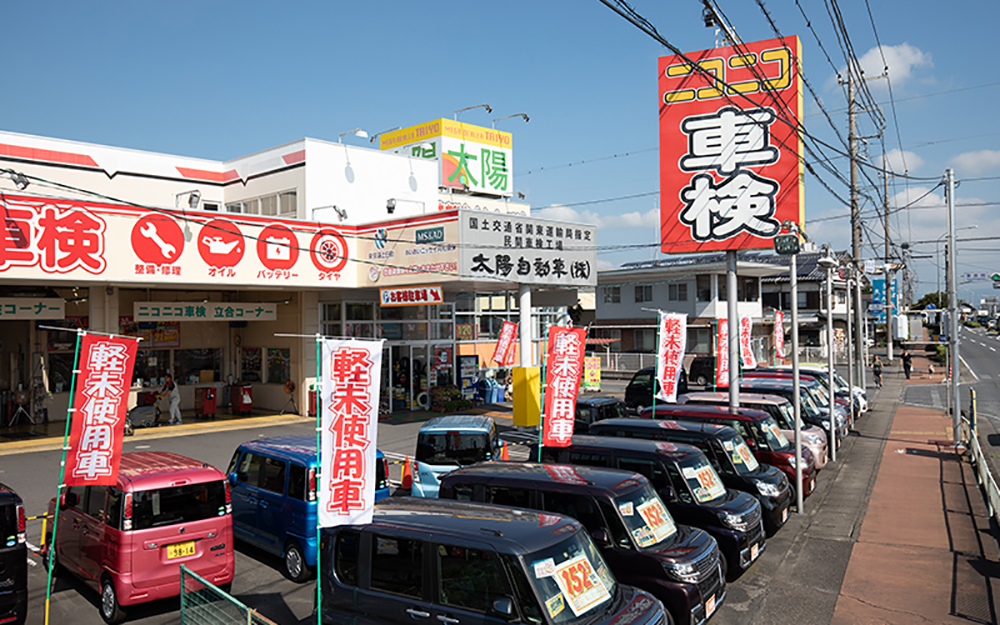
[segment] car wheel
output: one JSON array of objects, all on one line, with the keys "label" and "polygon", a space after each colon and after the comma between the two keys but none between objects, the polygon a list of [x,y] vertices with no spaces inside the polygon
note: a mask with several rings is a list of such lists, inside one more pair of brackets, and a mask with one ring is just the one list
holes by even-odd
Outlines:
[{"label": "car wheel", "polygon": [[729,577],[728,562],[725,556],[720,554],[720,560],[721,572],[722,578],[726,580],[727,582],[732,581]]},{"label": "car wheel", "polygon": [[226,583],[218,586],[217,588],[228,595],[232,595],[232,589],[233,581]]},{"label": "car wheel", "polygon": [[284,557],[285,574],[291,581],[298,583],[303,583],[309,576],[309,569],[306,563],[300,546],[295,541],[290,541],[286,547]]},{"label": "car wheel", "polygon": [[668,607],[667,609],[666,604],[664,604],[664,611],[666,616],[665,625],[675,625],[676,620],[675,620]]},{"label": "car wheel", "polygon": [[124,621],[126,615],[117,601],[117,595],[113,584],[109,578],[105,577],[102,581],[101,590],[101,599],[100,610],[103,620],[110,625],[116,625]]},{"label": "car wheel", "polygon": [[52,558],[51,563],[52,569],[51,574],[53,578],[57,577],[61,572],[61,567],[58,558],[57,552],[52,541],[52,536],[50,535],[46,537],[45,550],[43,560],[43,565],[48,569],[50,560],[48,556],[50,548],[52,551]]},{"label": "car wheel", "polygon": [[645,406],[644,406],[640,403],[635,406],[636,415],[641,417],[641,414],[645,408]]},{"label": "car wheel", "polygon": [[694,383],[700,386],[704,386],[707,385],[708,381],[705,375],[701,374],[699,374],[696,378]]}]

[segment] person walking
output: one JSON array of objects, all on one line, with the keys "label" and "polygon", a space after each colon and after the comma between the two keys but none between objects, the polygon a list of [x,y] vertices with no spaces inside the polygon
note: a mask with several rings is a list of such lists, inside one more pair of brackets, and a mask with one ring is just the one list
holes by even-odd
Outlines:
[{"label": "person walking", "polygon": [[901,356],[902,363],[905,376],[906,379],[909,380],[911,375],[912,365],[912,357],[906,349],[904,349]]},{"label": "person walking", "polygon": [[179,390],[171,375],[167,373],[164,386],[160,394],[161,397],[168,396],[170,418],[168,424],[182,424],[182,415],[179,407],[180,399]]},{"label": "person walking", "polygon": [[874,380],[876,384],[876,388],[882,388],[882,370],[883,368],[882,363],[877,355],[876,355],[873,362],[872,367],[874,375]]}]

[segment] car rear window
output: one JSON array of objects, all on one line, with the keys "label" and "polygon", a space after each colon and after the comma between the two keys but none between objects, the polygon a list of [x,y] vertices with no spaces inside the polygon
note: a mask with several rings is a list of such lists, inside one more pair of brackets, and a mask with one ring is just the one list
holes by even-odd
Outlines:
[{"label": "car rear window", "polygon": [[420,434],[417,446],[416,457],[418,461],[433,465],[458,465],[463,466],[491,459],[488,435],[481,433],[465,433],[457,432],[430,433]]},{"label": "car rear window", "polygon": [[139,530],[197,521],[225,514],[225,488],[222,481],[215,481],[137,492],[133,493],[132,509],[134,530]]},{"label": "car rear window", "polygon": [[7,543],[15,537],[18,532],[18,527],[16,509],[16,505],[12,502],[8,503],[0,503],[0,538],[4,538]]}]

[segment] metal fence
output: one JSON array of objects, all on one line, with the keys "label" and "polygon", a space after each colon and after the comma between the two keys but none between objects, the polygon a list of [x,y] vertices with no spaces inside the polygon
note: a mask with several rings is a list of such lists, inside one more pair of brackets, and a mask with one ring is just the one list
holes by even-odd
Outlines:
[{"label": "metal fence", "polygon": [[994,521],[1000,524],[1000,491],[981,447],[976,426],[977,414],[975,390],[972,388],[969,415],[969,419],[961,418],[962,432],[962,437],[970,451],[972,465],[975,469],[977,483],[982,489],[989,516]]},{"label": "metal fence", "polygon": [[262,616],[230,595],[191,571],[186,566],[180,565],[181,594],[180,611],[182,625],[276,625],[274,622]]},{"label": "metal fence", "polygon": [[655,365],[656,354],[650,353],[630,353],[607,352],[597,354],[601,360],[601,371],[611,371],[634,372],[646,367],[650,367]]}]

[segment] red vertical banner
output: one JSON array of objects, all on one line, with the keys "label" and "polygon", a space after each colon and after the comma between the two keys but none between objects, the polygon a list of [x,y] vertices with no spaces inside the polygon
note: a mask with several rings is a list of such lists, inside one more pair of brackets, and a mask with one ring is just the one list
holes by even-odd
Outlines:
[{"label": "red vertical banner", "polygon": [[784,357],[784,339],[785,337],[783,323],[783,313],[780,311],[775,311],[774,316],[774,343],[775,357],[779,364],[783,363]]},{"label": "red vertical banner", "polygon": [[752,349],[752,328],[753,322],[751,317],[743,315],[740,319],[740,350],[742,366],[745,368],[756,368],[757,362]]},{"label": "red vertical banner", "polygon": [[676,402],[680,373],[686,348],[687,322],[687,314],[669,313],[660,312],[659,323],[656,374],[659,387],[657,398],[667,402]]},{"label": "red vertical banner", "polygon": [[551,447],[566,447],[571,443],[575,418],[575,407],[583,369],[586,338],[586,328],[551,327],[549,331],[546,376],[543,434],[543,445]]},{"label": "red vertical banner", "polygon": [[518,324],[504,320],[497,341],[492,359],[494,361],[501,365],[508,365],[514,363],[514,356],[517,339]]},{"label": "red vertical banner", "polygon": [[138,340],[132,338],[85,334],[81,338],[71,420],[71,428],[64,483],[68,486],[81,485],[116,485],[121,456],[127,407],[128,394],[131,384]]},{"label": "red vertical banner", "polygon": [[728,322],[726,318],[719,318],[717,324],[716,357],[716,386],[721,387],[729,387],[729,372],[730,364],[729,360],[728,329]]}]

